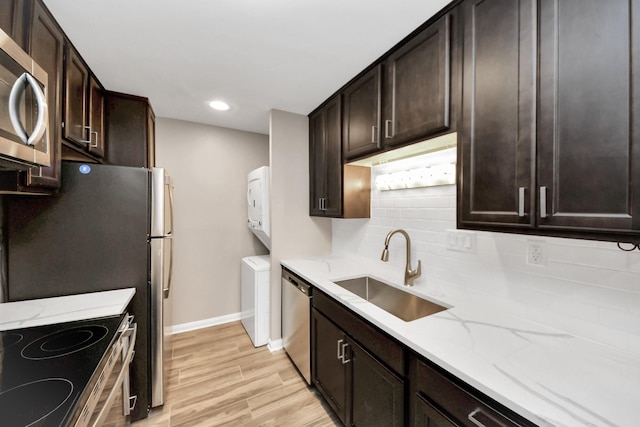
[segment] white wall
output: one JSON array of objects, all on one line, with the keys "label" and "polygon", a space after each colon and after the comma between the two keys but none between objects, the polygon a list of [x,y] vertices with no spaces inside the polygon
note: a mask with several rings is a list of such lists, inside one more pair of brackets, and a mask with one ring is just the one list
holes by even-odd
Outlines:
[{"label": "white wall", "polygon": [[[456,196],[455,185],[381,192],[372,190],[372,216],[370,220],[333,220],[333,247],[335,253],[355,253],[371,259],[380,259],[386,234],[393,228],[405,228],[412,238],[414,269],[417,258],[422,260],[423,274],[415,283],[430,287],[445,286],[467,293],[476,293],[504,303],[504,307],[516,314],[553,327],[624,350],[640,354],[640,252],[623,252],[613,243],[484,232],[476,232],[477,246],[475,253],[463,253],[446,250],[446,230],[456,228]],[[527,240],[543,241],[548,259],[546,266],[527,265]],[[404,265],[404,240],[395,235],[392,240],[390,262],[397,264],[400,281]]]},{"label": "white wall", "polygon": [[258,167],[269,164],[269,141],[266,135],[240,131],[165,118],[158,118],[156,124],[156,165],[167,168],[174,180],[175,192],[175,219],[172,325],[182,325],[194,322],[205,322],[228,315],[237,315],[240,311],[241,296],[240,279],[242,257],[266,254],[267,250],[246,226],[247,216],[246,197],[248,172]]},{"label": "white wall", "polygon": [[272,110],[270,116],[271,211],[271,231],[272,235],[271,250],[272,265],[271,278],[271,320],[270,339],[275,342],[281,338],[281,294],[280,279],[281,275],[280,260],[284,259],[329,254],[331,250],[331,219],[309,217],[309,142],[308,117],[277,110]]}]

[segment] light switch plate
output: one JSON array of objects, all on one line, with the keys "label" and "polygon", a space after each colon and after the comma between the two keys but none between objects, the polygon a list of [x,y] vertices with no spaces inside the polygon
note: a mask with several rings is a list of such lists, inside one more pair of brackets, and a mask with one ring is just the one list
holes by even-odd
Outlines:
[{"label": "light switch plate", "polygon": [[448,229],[447,232],[447,244],[446,246],[447,250],[469,253],[474,253],[476,250],[476,233],[472,231],[468,231]]}]

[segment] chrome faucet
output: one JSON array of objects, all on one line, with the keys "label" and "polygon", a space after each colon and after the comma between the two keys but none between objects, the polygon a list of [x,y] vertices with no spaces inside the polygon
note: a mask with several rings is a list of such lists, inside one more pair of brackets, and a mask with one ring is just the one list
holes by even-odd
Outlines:
[{"label": "chrome faucet", "polygon": [[384,262],[388,262],[389,254],[389,250],[388,248],[391,237],[395,234],[398,233],[402,234],[406,240],[406,266],[404,274],[404,284],[407,286],[413,286],[413,281],[421,275],[421,262],[422,261],[418,260],[418,267],[414,270],[411,269],[411,254],[410,256],[411,248],[410,237],[406,231],[402,229],[394,229],[388,233],[385,239],[385,247],[382,253],[381,260]]}]

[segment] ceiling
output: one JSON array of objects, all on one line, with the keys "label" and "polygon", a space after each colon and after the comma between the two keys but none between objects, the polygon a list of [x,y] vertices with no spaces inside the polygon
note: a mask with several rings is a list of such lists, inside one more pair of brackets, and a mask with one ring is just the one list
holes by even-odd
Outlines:
[{"label": "ceiling", "polygon": [[[107,89],[148,97],[157,116],[177,119],[268,134],[269,110],[276,109],[306,115],[353,77],[447,4],[448,0],[240,0],[44,0],[46,4],[100,81]],[[207,102],[221,98],[232,106],[228,112],[214,111]]]}]

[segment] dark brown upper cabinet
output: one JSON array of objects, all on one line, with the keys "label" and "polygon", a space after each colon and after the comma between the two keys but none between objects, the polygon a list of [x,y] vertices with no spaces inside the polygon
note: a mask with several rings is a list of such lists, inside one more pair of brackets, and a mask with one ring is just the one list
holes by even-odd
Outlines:
[{"label": "dark brown upper cabinet", "polygon": [[635,72],[640,66],[640,0],[607,3],[575,0],[555,1],[467,0],[464,4],[464,60],[463,123],[459,142],[458,227],[616,241],[640,241],[640,145],[636,140],[640,128],[640,73]]},{"label": "dark brown upper cabinet", "polygon": [[2,0],[0,3],[0,28],[16,42],[23,50],[28,51],[26,44],[25,35],[26,12],[24,0]]},{"label": "dark brown upper cabinet", "polygon": [[536,25],[535,1],[531,0],[468,0],[462,6],[464,10],[463,108],[459,136],[458,163],[462,169],[462,179],[458,181],[458,209],[459,221],[463,226],[485,224],[505,226],[532,227],[536,224],[533,213],[535,186],[534,172],[535,126],[535,77],[536,55],[535,43]]},{"label": "dark brown upper cabinet", "polygon": [[381,115],[382,65],[377,65],[346,87],[343,92],[344,105],[343,110],[343,149],[345,161],[365,156],[382,149],[380,126]]},{"label": "dark brown upper cabinet", "polygon": [[370,211],[371,170],[367,167],[343,164],[342,139],[342,121],[341,94],[338,94],[324,105],[309,115],[309,146],[310,216],[334,217],[343,218],[370,218]]},{"label": "dark brown upper cabinet", "polygon": [[343,180],[342,171],[341,97],[338,95],[309,117],[310,135],[310,158],[309,162],[310,168],[310,215],[319,216],[340,217],[342,213],[342,184]]},{"label": "dark brown upper cabinet", "polygon": [[455,130],[456,116],[455,112],[458,87],[456,78],[458,71],[456,30],[458,15],[454,9],[408,38],[397,46],[383,59],[347,86],[342,92],[344,97],[343,126],[344,160],[348,161],[365,157],[376,152],[419,141]]},{"label": "dark brown upper cabinet", "polygon": [[149,168],[155,166],[155,116],[152,108],[147,98],[110,91],[104,91],[104,115],[106,154],[104,160],[106,164]]},{"label": "dark brown upper cabinet", "polygon": [[454,116],[452,112],[452,73],[456,65],[451,61],[455,57],[452,50],[454,45],[452,38],[456,24],[454,11],[444,16],[417,34],[396,50],[384,61],[383,108],[383,144],[387,147],[393,147],[420,140],[439,134],[452,131]]},{"label": "dark brown upper cabinet", "polygon": [[89,76],[89,86],[88,90],[89,98],[88,121],[90,129],[89,142],[87,145],[87,151],[97,157],[104,158],[105,150],[104,125],[104,98],[103,94],[104,90],[99,81],[91,74]]},{"label": "dark brown upper cabinet", "polygon": [[562,1],[540,0],[538,134],[538,185],[537,189],[539,228],[546,230],[592,230],[596,233],[631,233],[636,241],[640,240],[640,89],[640,0],[609,2],[566,0]]},{"label": "dark brown upper cabinet", "polygon": [[67,45],[65,51],[65,90],[64,121],[63,134],[64,138],[76,144],[81,147],[85,147],[88,143],[89,135],[88,131],[89,127],[87,122],[88,112],[88,95],[87,91],[89,84],[89,69],[75,49],[71,46]]},{"label": "dark brown upper cabinet", "polygon": [[65,49],[64,117],[63,132],[64,142],[66,146],[84,155],[88,153],[95,159],[103,158],[105,151],[105,146],[103,118],[103,88],[84,61],[73,46],[68,42]]}]

